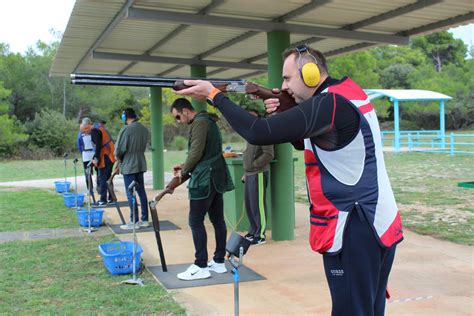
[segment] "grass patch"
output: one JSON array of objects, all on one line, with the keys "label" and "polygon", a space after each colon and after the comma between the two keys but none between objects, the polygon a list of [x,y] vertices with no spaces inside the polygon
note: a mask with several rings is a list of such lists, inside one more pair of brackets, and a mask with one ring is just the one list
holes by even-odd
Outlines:
[{"label": "grass patch", "polygon": [[2,260],[2,267],[0,271],[0,314],[51,314],[88,314],[92,315],[101,314],[117,315],[140,314],[163,314],[180,315],[185,313],[184,309],[178,305],[166,291],[155,281],[150,273],[146,271],[140,276],[144,281],[145,287],[126,285],[119,285],[120,281],[127,279],[127,275],[113,276],[105,268],[97,248],[99,244],[109,241],[114,236],[100,237],[89,236],[81,238],[50,239],[39,241],[25,241],[0,244],[0,256]]},{"label": "grass patch", "polygon": [[[53,159],[51,160],[23,160],[1,161],[0,164],[0,182],[18,181],[27,180],[58,178],[64,179],[64,159]],[[165,172],[171,172],[174,165],[183,163],[186,157],[186,151],[166,151],[164,154],[164,168]],[[66,171],[67,177],[74,177],[74,166],[71,160],[67,160],[66,167]],[[84,177],[84,171],[82,162],[78,156],[80,161],[77,164],[77,168],[76,172],[78,177]],[[152,170],[152,165],[151,152],[146,152],[147,165],[148,170]],[[52,182],[51,184],[52,188],[54,185]]]},{"label": "grass patch", "polygon": [[74,209],[67,208],[64,204],[62,195],[51,190],[39,189],[12,189],[0,187],[0,216],[3,220],[0,223],[0,232],[5,231],[32,230],[46,228],[61,228],[78,227],[77,217]]}]

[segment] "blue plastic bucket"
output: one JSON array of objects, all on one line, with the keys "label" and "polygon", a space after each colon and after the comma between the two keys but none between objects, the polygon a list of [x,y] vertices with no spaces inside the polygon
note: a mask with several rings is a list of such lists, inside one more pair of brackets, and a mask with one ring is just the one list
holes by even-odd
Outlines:
[{"label": "blue plastic bucket", "polygon": [[85,195],[81,193],[77,193],[77,195],[74,193],[64,193],[63,195],[64,201],[64,205],[71,208],[74,207],[76,207],[76,195],[77,197],[77,206],[82,206],[84,203],[84,199]]},{"label": "blue plastic bucket", "polygon": [[[103,216],[104,210],[100,209],[91,209],[90,212],[90,222],[91,222],[90,226],[93,227],[98,227],[102,225],[103,220]],[[86,209],[80,209],[76,211],[78,221],[81,226],[85,227],[89,227],[89,211]]]},{"label": "blue plastic bucket", "polygon": [[[116,275],[125,274],[129,274],[133,272],[133,242],[129,241],[121,242],[123,241],[116,240],[111,242],[99,245],[99,251],[102,257],[104,265],[111,274]],[[140,267],[140,259],[142,252],[142,248],[136,243],[136,250],[135,271],[138,272]]]},{"label": "blue plastic bucket", "polygon": [[70,190],[70,185],[71,183],[67,181],[55,181],[54,184],[55,184],[55,188],[56,192],[60,193],[69,192]]}]

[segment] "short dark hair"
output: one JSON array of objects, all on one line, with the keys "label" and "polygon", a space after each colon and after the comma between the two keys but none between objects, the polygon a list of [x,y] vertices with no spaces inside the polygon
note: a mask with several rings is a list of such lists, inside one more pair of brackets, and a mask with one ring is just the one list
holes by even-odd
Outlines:
[{"label": "short dark hair", "polygon": [[124,113],[127,119],[128,118],[133,119],[137,118],[137,116],[134,110],[135,109],[130,108],[126,108],[124,111]]},{"label": "short dark hair", "polygon": [[[325,56],[324,55],[321,51],[317,50],[314,49],[306,45],[307,51],[303,53],[301,58],[304,63],[309,62],[314,62],[313,58],[310,56],[313,56],[316,60],[319,68],[322,73],[328,74],[328,70]],[[297,48],[298,47],[287,48],[283,53],[283,60],[284,60],[294,53],[295,59],[296,61],[299,55]]]},{"label": "short dark hair", "polygon": [[193,111],[195,111],[191,103],[188,99],[184,98],[177,98],[172,104],[170,110],[171,113],[173,109],[173,107],[177,111],[181,113],[184,110],[182,109],[187,109]]}]

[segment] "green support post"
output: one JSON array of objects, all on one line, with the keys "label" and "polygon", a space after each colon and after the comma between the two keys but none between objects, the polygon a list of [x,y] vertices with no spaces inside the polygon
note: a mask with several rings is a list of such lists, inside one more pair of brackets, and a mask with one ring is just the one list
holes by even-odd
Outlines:
[{"label": "green support post", "polygon": [[[191,77],[207,78],[206,77],[206,66],[202,65],[191,65]],[[195,110],[199,112],[199,111],[203,111],[207,110],[207,103],[204,101],[200,101],[196,100],[193,98],[191,102]]]},{"label": "green support post", "polygon": [[[271,165],[271,181],[272,211],[272,240],[294,240],[294,234],[295,218],[294,185],[293,151],[291,144],[281,144],[275,146],[275,157],[276,163]],[[268,85],[270,88],[281,87],[282,79],[282,68],[283,64],[282,53],[290,44],[290,35],[288,32],[275,31],[267,33],[268,61]]]},{"label": "green support post", "polygon": [[164,155],[163,151],[164,147],[163,132],[163,121],[162,87],[150,87],[150,101],[151,123],[151,141],[152,163],[153,189],[164,189]]}]

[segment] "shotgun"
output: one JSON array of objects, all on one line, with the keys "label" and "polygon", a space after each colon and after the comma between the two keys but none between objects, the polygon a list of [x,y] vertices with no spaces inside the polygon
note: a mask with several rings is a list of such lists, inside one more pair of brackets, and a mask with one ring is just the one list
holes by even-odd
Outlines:
[{"label": "shotgun", "polygon": [[110,177],[107,181],[107,188],[110,196],[112,200],[113,201],[122,223],[122,226],[126,224],[117,199],[114,189],[113,180],[116,175],[120,172],[120,169],[118,165],[117,165],[114,170]]},{"label": "shotgun", "polygon": [[280,105],[276,112],[282,112],[296,105],[294,99],[285,91],[280,91],[276,93],[272,90],[244,80],[238,79],[232,79],[228,80],[224,79],[194,78],[172,78],[160,77],[140,76],[97,74],[84,74],[78,73],[76,74],[71,74],[71,84],[96,85],[129,86],[146,87],[168,87],[178,91],[189,87],[184,84],[184,80],[191,79],[200,79],[210,81],[216,88],[225,93],[230,92],[251,94],[261,99],[278,98],[280,101]]},{"label": "shotgun", "polygon": [[157,211],[156,207],[158,203],[164,195],[173,193],[174,189],[189,179],[189,175],[185,175],[181,177],[174,177],[168,184],[162,192],[155,196],[153,200],[149,202],[149,207],[152,219],[155,235],[157,242],[159,254],[163,272],[167,272],[167,268],[164,253],[163,247],[160,234],[160,225]]}]

